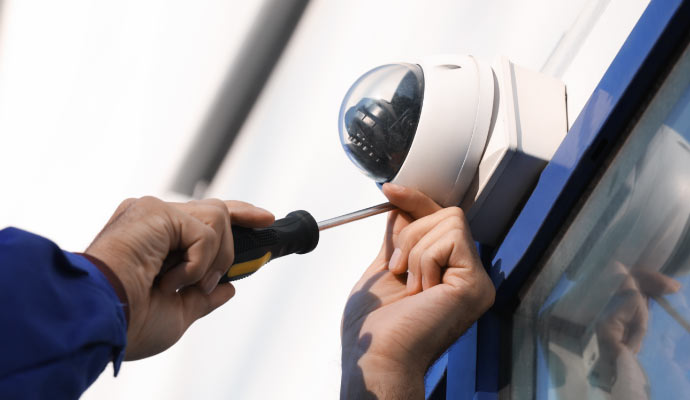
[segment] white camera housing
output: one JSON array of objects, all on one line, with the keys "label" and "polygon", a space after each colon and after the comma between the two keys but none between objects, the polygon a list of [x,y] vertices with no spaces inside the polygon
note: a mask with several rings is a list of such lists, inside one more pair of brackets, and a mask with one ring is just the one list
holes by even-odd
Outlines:
[{"label": "white camera housing", "polygon": [[430,57],[411,64],[394,64],[377,68],[362,76],[353,86],[344,99],[340,115],[340,134],[346,152],[353,162],[380,184],[388,182],[418,189],[443,206],[460,206],[464,209],[476,241],[490,245],[497,244],[508,228],[525,197],[533,188],[542,169],[551,158],[567,132],[565,85],[557,79],[516,66],[505,58],[498,59],[491,67],[471,56],[448,55]]},{"label": "white camera housing", "polygon": [[418,63],[424,72],[424,97],[416,133],[408,154],[399,171],[390,182],[404,186],[413,187],[432,197],[438,203],[445,206],[459,205],[464,195],[473,179],[485,147],[489,132],[494,108],[494,81],[491,68],[470,56],[437,56]]}]

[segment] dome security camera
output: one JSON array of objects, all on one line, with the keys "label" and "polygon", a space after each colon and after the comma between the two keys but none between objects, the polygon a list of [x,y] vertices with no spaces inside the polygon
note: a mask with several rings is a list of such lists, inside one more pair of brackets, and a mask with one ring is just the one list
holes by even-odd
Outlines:
[{"label": "dome security camera", "polygon": [[510,225],[519,205],[535,184],[538,176],[564,137],[567,129],[565,87],[563,83],[546,75],[524,69],[502,57],[490,67],[471,56],[450,55],[431,57],[416,63],[389,64],[372,69],[357,80],[346,94],[340,110],[339,127],[341,143],[352,162],[380,185],[389,182],[418,189],[443,206],[461,206],[465,211],[475,239],[486,244],[496,244]]}]

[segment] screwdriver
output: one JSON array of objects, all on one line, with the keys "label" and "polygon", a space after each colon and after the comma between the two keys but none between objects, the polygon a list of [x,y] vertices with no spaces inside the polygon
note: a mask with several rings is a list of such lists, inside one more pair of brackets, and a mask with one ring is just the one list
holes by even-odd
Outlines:
[{"label": "screwdriver", "polygon": [[220,279],[221,283],[237,280],[249,276],[271,260],[290,254],[304,254],[312,251],[318,244],[320,231],[395,209],[395,206],[387,202],[317,223],[311,214],[303,210],[293,211],[284,218],[275,221],[272,226],[265,228],[248,228],[236,226],[232,226],[235,257],[234,261],[225,275]]}]

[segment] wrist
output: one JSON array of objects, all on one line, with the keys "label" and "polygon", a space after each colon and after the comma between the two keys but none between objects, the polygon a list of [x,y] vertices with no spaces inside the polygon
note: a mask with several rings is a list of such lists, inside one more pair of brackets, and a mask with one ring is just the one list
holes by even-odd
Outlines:
[{"label": "wrist", "polygon": [[344,354],[341,387],[341,399],[367,398],[376,399],[401,398],[411,399],[418,398],[424,399],[424,371],[419,371],[413,364],[405,365],[381,356],[366,354],[359,357],[348,357]]},{"label": "wrist", "polygon": [[101,261],[108,266],[121,283],[124,289],[128,302],[129,315],[128,328],[128,334],[131,332],[133,327],[137,325],[140,319],[139,306],[142,302],[144,295],[143,288],[140,283],[141,279],[136,276],[139,268],[134,267],[135,263],[124,257],[117,255],[126,253],[116,251],[111,247],[105,247],[98,243],[93,243],[85,250],[84,255],[93,257]]},{"label": "wrist", "polygon": [[75,253],[87,259],[90,262],[103,274],[108,282],[109,283],[119,299],[125,316],[125,320],[128,327],[130,319],[130,307],[127,293],[122,282],[118,276],[110,267],[110,266],[99,258],[87,253]]}]

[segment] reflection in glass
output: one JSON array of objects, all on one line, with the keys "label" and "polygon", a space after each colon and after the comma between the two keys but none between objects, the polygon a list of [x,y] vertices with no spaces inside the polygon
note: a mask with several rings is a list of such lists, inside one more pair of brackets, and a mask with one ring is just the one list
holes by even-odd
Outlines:
[{"label": "reflection in glass", "polygon": [[514,319],[512,385],[513,398],[562,399],[664,399],[690,396],[690,205],[690,87],[679,88],[676,105],[659,100],[648,109],[656,111],[656,125],[654,115],[640,122],[597,186],[525,295]]}]

